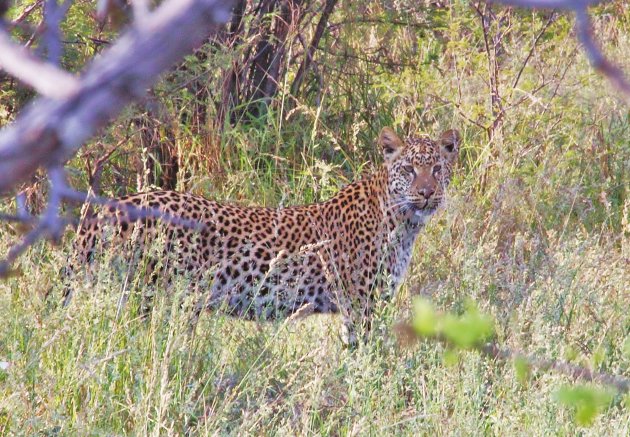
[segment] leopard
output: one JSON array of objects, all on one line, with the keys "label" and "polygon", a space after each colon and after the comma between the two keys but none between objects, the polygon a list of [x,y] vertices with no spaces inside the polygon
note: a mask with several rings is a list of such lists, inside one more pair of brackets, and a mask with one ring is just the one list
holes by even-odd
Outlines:
[{"label": "leopard", "polygon": [[149,264],[153,270],[169,277],[180,273],[188,276],[191,289],[199,296],[196,306],[197,314],[202,310],[218,311],[249,320],[277,320],[298,314],[339,313],[343,316],[341,339],[348,345],[356,344],[359,327],[368,332],[373,309],[377,303],[394,295],[405,277],[419,232],[442,205],[459,155],[461,136],[458,130],[444,131],[436,141],[425,135],[409,136],[402,140],[391,127],[384,127],[376,140],[383,162],[367,175],[348,185],[328,200],[313,204],[272,208],[217,202],[191,193],[163,190],[150,191],[124,196],[80,220],[75,241],[75,263],[90,265],[99,246],[105,244],[115,248],[121,242],[131,242],[139,254],[162,234],[166,243],[161,254],[167,261],[154,257]]}]

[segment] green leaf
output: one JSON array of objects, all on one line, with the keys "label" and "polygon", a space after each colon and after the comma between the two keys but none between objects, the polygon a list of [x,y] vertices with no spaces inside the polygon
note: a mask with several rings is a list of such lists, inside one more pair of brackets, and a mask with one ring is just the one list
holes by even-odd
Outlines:
[{"label": "green leaf", "polygon": [[595,387],[581,385],[576,387],[566,386],[562,387],[556,394],[556,398],[561,404],[575,409],[575,420],[578,425],[583,426],[590,426],[593,422],[595,418],[603,409],[609,405],[613,398],[613,393],[609,390],[600,389]]},{"label": "green leaf", "polygon": [[435,336],[437,332],[437,316],[434,307],[429,300],[421,298],[417,298],[414,303],[414,308],[413,327],[417,334],[424,337],[428,337]]},{"label": "green leaf", "polygon": [[461,316],[449,314],[444,315],[436,311],[432,304],[428,300],[419,298],[414,303],[414,311],[413,326],[415,331],[419,336],[426,337],[430,337],[443,336],[453,347],[468,349],[476,347],[482,344],[494,335],[494,321],[492,317],[481,314],[473,301],[467,302],[467,311]]},{"label": "green leaf", "polygon": [[469,349],[482,344],[493,336],[495,331],[493,319],[489,316],[480,314],[476,306],[470,304],[467,310],[460,318],[449,314],[444,316],[442,324],[442,331],[444,336],[455,345],[461,348]]},{"label": "green leaf", "polygon": [[622,347],[622,352],[625,357],[630,359],[630,335],[628,335],[625,340]]}]

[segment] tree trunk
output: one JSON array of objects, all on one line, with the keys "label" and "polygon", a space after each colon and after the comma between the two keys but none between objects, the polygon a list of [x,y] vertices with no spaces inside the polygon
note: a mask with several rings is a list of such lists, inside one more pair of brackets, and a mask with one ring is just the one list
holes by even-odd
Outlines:
[{"label": "tree trunk", "polygon": [[338,0],[326,0],[326,2],[311,42],[295,77],[291,87],[291,94],[295,96],[298,95],[305,76],[313,61],[314,56],[327,25],[329,18],[333,11],[336,5]]}]

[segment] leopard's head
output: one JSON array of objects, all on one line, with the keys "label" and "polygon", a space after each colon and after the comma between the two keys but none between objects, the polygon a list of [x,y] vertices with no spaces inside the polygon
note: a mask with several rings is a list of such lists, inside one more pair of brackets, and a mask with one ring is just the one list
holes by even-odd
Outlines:
[{"label": "leopard's head", "polygon": [[390,127],[382,128],[379,138],[387,171],[390,206],[407,217],[414,217],[419,221],[431,215],[442,203],[446,189],[450,182],[453,169],[458,157],[461,138],[460,133],[456,130],[446,130],[436,142],[427,137],[410,137],[402,141]]}]

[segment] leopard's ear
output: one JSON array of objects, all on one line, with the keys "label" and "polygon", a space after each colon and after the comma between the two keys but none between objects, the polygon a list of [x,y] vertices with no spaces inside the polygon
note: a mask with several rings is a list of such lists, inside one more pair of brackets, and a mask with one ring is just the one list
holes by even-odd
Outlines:
[{"label": "leopard's ear", "polygon": [[378,142],[382,150],[384,158],[386,162],[390,162],[399,156],[402,151],[404,147],[403,141],[399,138],[391,127],[384,127],[379,134],[379,138]]},{"label": "leopard's ear", "polygon": [[441,155],[449,161],[452,162],[456,161],[459,153],[459,148],[461,141],[461,136],[458,130],[447,130],[441,134],[439,142],[440,144],[440,151]]}]

